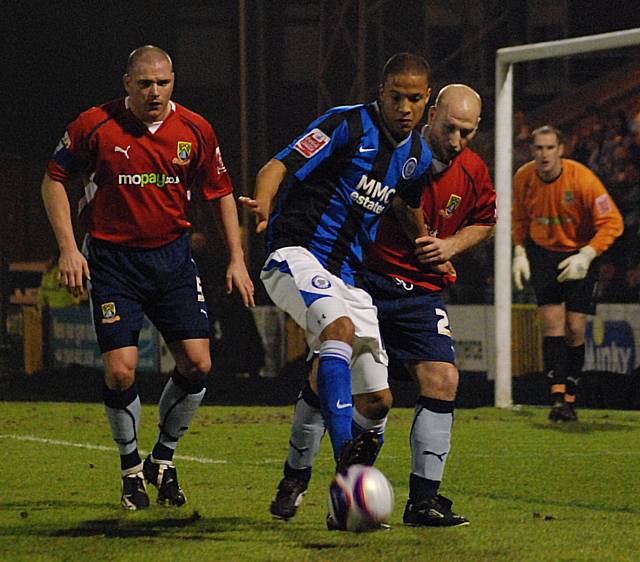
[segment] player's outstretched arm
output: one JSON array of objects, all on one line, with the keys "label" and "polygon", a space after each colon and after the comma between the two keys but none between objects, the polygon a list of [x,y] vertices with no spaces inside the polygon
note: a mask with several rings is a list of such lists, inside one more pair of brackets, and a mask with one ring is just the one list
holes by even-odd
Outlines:
[{"label": "player's outstretched arm", "polygon": [[83,278],[90,279],[90,272],[86,258],[79,250],[76,243],[72,225],[69,200],[63,183],[51,179],[45,172],[41,188],[42,197],[49,221],[54,232],[60,251],[58,281],[68,287],[72,294],[77,297],[83,293]]},{"label": "player's outstretched arm", "polygon": [[227,293],[231,293],[234,286],[238,289],[243,300],[244,306],[255,307],[254,294],[254,286],[246,267],[241,240],[240,229],[237,209],[233,194],[229,194],[213,202],[214,207],[221,223],[230,255],[230,259],[226,274],[226,287]]},{"label": "player's outstretched arm", "polygon": [[417,258],[420,263],[430,265],[445,263],[450,260],[455,256],[475,246],[490,237],[494,231],[494,225],[471,225],[461,229],[461,230],[446,238],[438,238],[434,236],[423,236],[416,239],[416,249],[415,253]]},{"label": "player's outstretched arm", "polygon": [[256,186],[254,198],[244,197],[239,197],[239,202],[251,212],[255,216],[256,222],[256,233],[260,233],[266,230],[271,210],[272,203],[277,193],[279,188],[287,173],[287,169],[283,163],[276,159],[271,159],[258,173],[256,179]]}]

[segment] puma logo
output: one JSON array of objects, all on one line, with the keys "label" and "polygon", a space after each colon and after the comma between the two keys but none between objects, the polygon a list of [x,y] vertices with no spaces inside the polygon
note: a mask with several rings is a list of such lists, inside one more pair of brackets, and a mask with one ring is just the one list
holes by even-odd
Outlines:
[{"label": "puma logo", "polygon": [[129,157],[128,152],[131,147],[130,145],[124,149],[118,146],[115,146],[114,148],[114,152],[118,152],[124,154],[127,159],[129,159]]},{"label": "puma logo", "polygon": [[444,462],[444,458],[447,454],[447,452],[441,453],[440,454],[430,451],[426,450],[421,453],[424,455],[430,455],[434,456],[440,460],[442,462]]}]

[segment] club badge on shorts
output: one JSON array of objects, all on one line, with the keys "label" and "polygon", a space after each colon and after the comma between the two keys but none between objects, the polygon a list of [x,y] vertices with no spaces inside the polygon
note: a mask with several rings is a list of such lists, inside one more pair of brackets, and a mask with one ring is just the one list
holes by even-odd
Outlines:
[{"label": "club badge on shorts", "polygon": [[108,302],[101,305],[102,318],[101,322],[104,324],[109,324],[114,323],[120,320],[120,316],[116,312],[116,306],[114,302]]},{"label": "club badge on shorts", "polygon": [[326,278],[319,275],[317,275],[312,278],[312,284],[315,288],[320,289],[327,289],[331,287],[332,286],[330,280]]}]

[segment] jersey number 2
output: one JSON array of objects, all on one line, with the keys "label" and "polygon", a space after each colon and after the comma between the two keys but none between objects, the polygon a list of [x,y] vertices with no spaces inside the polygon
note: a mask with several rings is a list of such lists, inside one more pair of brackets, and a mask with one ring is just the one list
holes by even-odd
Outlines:
[{"label": "jersey number 2", "polygon": [[446,311],[440,308],[435,308],[435,313],[439,318],[437,322],[437,330],[438,334],[445,335],[451,337],[451,331],[449,327],[449,323],[448,316]]}]

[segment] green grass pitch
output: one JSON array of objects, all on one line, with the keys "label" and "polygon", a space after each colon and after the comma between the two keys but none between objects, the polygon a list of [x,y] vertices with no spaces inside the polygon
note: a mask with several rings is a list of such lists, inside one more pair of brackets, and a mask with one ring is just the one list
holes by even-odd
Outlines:
[{"label": "green grass pitch", "polygon": [[[407,495],[410,455],[408,436],[413,414],[409,409],[392,410],[384,448],[377,465],[393,483],[397,499],[390,531],[361,534],[329,532],[324,527],[327,490],[333,466],[328,439],[324,443],[306,499],[295,519],[285,523],[271,518],[268,511],[286,453],[292,408],[202,406],[189,434],[180,445],[177,465],[189,502],[181,509],[153,507],[143,512],[126,513],[119,506],[119,463],[100,404],[0,402],[0,559],[4,561],[218,561],[421,561],[640,561],[640,412],[581,410],[578,424],[552,425],[546,419],[547,409],[532,407],[503,411],[491,409],[461,410],[456,413],[453,447],[441,492],[454,500],[454,509],[471,519],[471,526],[457,529],[417,529],[402,526],[401,517]],[[140,446],[149,449],[155,440],[156,407],[144,406]]]}]

